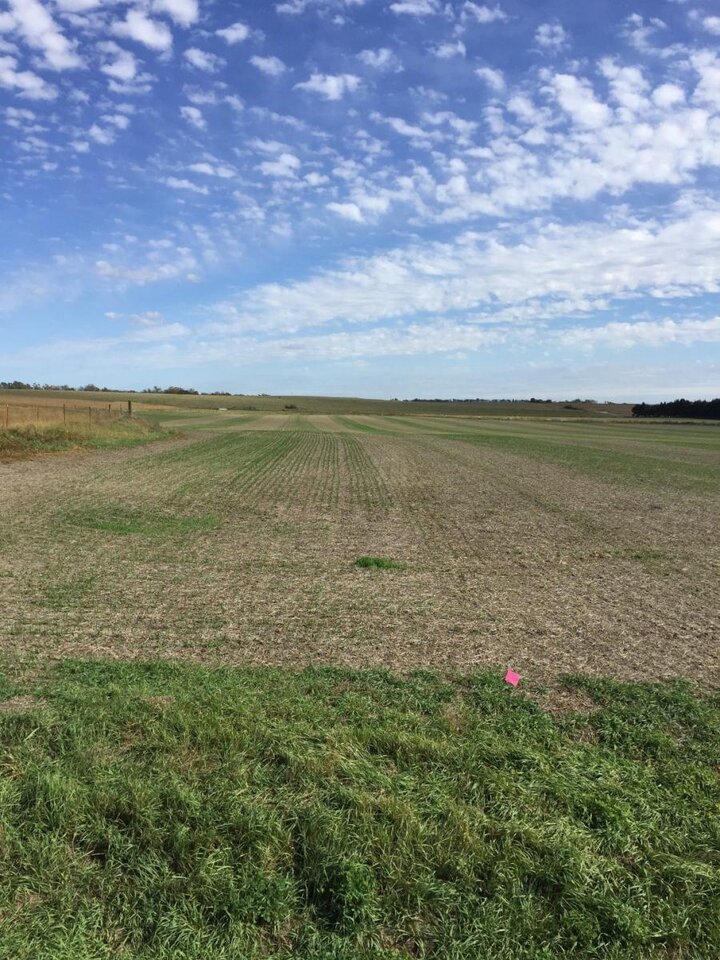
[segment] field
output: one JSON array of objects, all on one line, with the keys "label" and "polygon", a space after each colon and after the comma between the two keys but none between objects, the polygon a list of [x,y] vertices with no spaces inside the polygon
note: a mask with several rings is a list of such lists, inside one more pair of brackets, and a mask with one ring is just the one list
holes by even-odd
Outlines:
[{"label": "field", "polygon": [[[720,681],[717,579],[720,568],[720,433],[717,427],[626,423],[538,423],[455,419],[214,414],[186,416],[186,435],[153,446],[83,458],[65,458],[1,467],[3,540],[0,549],[4,649],[20,656],[167,656],[212,663],[300,665],[333,663],[356,667],[514,668],[538,682],[575,670],[633,680],[701,674],[711,684]],[[365,555],[391,558],[402,570],[358,570],[354,561]]]},{"label": "field", "polygon": [[631,405],[625,404],[577,401],[565,402],[492,401],[465,402],[378,400],[362,398],[250,395],[198,395],[129,393],[118,391],[100,391],[24,390],[0,389],[0,414],[5,404],[21,404],[34,409],[38,405],[75,405],[87,409],[88,404],[123,408],[130,399],[138,410],[162,408],[181,412],[204,409],[215,411],[224,407],[231,411],[256,411],[264,413],[285,413],[290,409],[305,415],[321,414],[342,415],[414,415],[418,414],[484,416],[560,417],[574,419],[597,417],[621,417],[630,415]]},{"label": "field", "polygon": [[[523,419],[197,408],[148,409],[148,419],[172,431],[155,443],[0,464],[0,647],[5,678],[0,684],[0,908],[0,958],[300,958],[474,960],[478,958],[696,958],[720,955],[718,839],[720,700],[720,426],[633,422],[622,418]],[[517,692],[501,682],[507,666],[524,677]]]}]

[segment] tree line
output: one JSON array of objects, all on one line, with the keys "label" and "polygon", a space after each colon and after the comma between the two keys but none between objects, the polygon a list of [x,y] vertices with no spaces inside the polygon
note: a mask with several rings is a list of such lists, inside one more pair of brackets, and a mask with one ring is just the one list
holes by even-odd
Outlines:
[{"label": "tree line", "polygon": [[652,404],[642,403],[635,405],[632,409],[632,417],[676,417],[700,419],[720,419],[720,398],[709,400],[697,400],[693,401],[682,399]]},{"label": "tree line", "polygon": [[106,387],[100,387],[92,383],[78,387],[65,384],[61,385],[50,384],[28,383],[16,380],[14,381],[0,381],[0,390],[20,390],[94,392],[101,392],[106,393],[111,392],[134,393],[197,395],[231,396],[230,391],[216,391],[212,393],[202,393],[195,389],[176,386],[163,387],[157,386],[145,388],[141,391],[131,390],[118,390]]}]

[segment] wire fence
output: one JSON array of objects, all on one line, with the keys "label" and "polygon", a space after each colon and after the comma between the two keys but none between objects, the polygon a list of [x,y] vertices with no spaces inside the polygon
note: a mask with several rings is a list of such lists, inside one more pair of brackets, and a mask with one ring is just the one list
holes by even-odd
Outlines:
[{"label": "wire fence", "polygon": [[44,427],[54,426],[61,427],[66,426],[75,429],[91,429],[95,425],[113,420],[127,419],[131,412],[128,404],[119,402],[109,403],[98,402],[82,404],[78,403],[24,403],[8,401],[0,403],[0,428],[8,429],[31,426]]}]

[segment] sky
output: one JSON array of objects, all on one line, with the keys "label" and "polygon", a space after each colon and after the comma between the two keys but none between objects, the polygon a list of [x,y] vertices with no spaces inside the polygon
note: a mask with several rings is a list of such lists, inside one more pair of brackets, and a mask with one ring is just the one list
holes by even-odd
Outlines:
[{"label": "sky", "polygon": [[543,397],[630,401],[720,396],[720,3],[716,0],[503,0],[486,4],[469,0],[222,0],[0,0],[0,379],[140,389],[158,384],[244,393],[359,395],[371,397]]}]

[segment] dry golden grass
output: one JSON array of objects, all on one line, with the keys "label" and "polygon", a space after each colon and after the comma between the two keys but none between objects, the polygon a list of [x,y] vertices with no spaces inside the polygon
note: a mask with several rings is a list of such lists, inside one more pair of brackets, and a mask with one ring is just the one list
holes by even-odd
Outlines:
[{"label": "dry golden grass", "polygon": [[68,426],[74,429],[89,428],[105,420],[116,419],[127,414],[128,404],[119,401],[107,402],[90,399],[75,398],[70,400],[47,398],[40,393],[36,398],[28,399],[26,394],[18,397],[13,395],[17,391],[6,391],[0,400],[0,428],[8,429],[31,426],[43,427],[54,426]]}]

